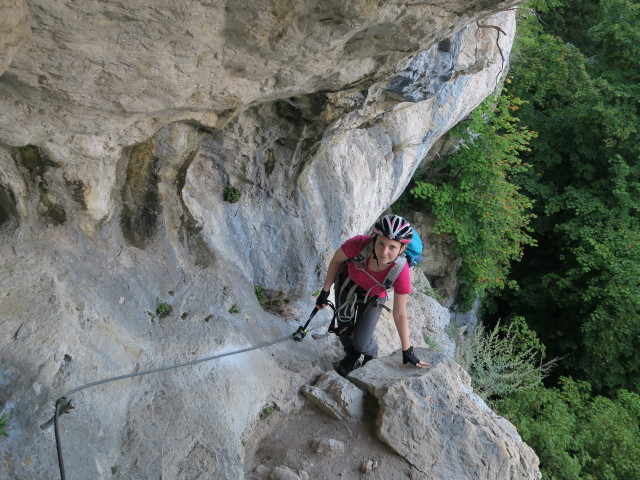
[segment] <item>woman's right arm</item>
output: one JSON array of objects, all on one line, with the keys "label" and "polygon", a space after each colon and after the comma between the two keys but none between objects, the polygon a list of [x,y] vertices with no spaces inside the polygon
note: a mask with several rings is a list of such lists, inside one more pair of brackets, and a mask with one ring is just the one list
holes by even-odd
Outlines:
[{"label": "woman's right arm", "polygon": [[340,247],[335,253],[330,262],[327,270],[327,274],[323,284],[322,290],[329,291],[337,274],[339,271],[341,266],[348,258]]},{"label": "woman's right arm", "polygon": [[327,299],[332,284],[341,267],[342,263],[349,259],[340,247],[335,253],[329,264],[327,271],[327,274],[323,283],[322,292],[319,296],[316,302],[317,308],[323,309],[328,304],[324,303]]}]

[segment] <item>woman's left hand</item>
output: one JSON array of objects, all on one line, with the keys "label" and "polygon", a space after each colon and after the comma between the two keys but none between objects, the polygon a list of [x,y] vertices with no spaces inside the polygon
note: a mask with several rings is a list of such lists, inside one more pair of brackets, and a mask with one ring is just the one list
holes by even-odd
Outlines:
[{"label": "woman's left hand", "polygon": [[402,350],[403,360],[402,367],[405,367],[408,362],[419,368],[426,368],[429,364],[425,362],[419,360],[419,358],[415,355],[414,350],[412,345],[406,350]]}]

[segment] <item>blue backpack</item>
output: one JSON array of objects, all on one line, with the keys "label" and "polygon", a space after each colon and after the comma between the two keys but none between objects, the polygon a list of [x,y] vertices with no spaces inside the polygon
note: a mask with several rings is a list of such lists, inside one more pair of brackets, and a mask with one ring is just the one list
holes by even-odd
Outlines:
[{"label": "blue backpack", "polygon": [[413,237],[411,242],[407,246],[404,253],[407,258],[407,260],[409,267],[413,267],[417,265],[423,261],[422,250],[423,252],[423,244],[421,239],[417,231],[412,226],[413,233]]}]

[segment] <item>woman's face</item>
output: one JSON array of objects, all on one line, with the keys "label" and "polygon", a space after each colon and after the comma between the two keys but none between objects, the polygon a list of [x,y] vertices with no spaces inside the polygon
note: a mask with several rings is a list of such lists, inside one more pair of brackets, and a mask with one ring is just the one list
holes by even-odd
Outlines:
[{"label": "woman's face", "polygon": [[389,239],[380,235],[378,235],[376,239],[375,248],[375,252],[377,257],[380,262],[385,263],[393,262],[404,249],[405,245],[398,241]]}]

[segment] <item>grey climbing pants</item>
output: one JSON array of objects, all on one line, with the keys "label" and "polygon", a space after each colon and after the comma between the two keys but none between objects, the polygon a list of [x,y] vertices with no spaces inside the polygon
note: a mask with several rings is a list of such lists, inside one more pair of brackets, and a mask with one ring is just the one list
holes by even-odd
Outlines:
[{"label": "grey climbing pants", "polygon": [[[354,325],[338,337],[347,353],[358,352],[376,359],[378,350],[377,342],[373,338],[373,334],[383,309],[388,308],[384,304],[386,298],[374,300],[367,305],[364,304],[363,292],[358,292],[361,302],[356,309],[355,320]],[[341,291],[342,282],[350,281],[347,275],[342,274],[336,280],[336,292]],[[345,299],[336,298],[336,308],[338,309],[341,305],[341,301],[345,301]]]}]

